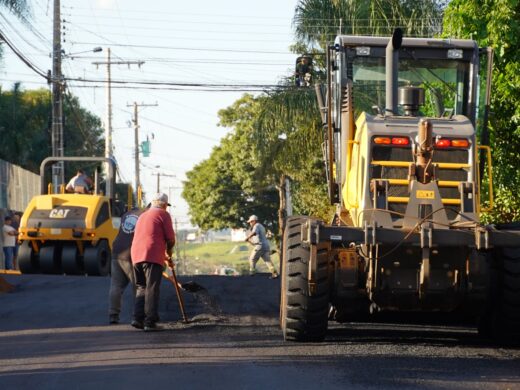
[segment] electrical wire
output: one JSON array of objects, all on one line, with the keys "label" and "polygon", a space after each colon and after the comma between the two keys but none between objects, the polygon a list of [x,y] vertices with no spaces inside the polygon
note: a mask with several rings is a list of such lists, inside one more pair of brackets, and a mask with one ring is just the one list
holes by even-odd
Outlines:
[{"label": "electrical wire", "polygon": [[13,52],[23,63],[40,76],[48,80],[48,78],[47,73],[43,71],[37,67],[19,51],[7,37],[0,31],[0,39],[2,39]]},{"label": "electrical wire", "polygon": [[[127,84],[136,85],[161,86],[172,87],[192,87],[211,88],[244,89],[272,89],[274,88],[287,89],[296,88],[293,86],[286,86],[275,84],[230,84],[196,83],[167,81],[139,80],[116,80],[112,79],[111,84],[129,85]],[[101,80],[77,78],[70,78],[68,77],[63,79],[66,81],[74,81],[88,83],[105,83],[105,81]]]},{"label": "electrical wire", "polygon": [[[201,134],[186,130],[175,127],[152,119],[142,115],[139,117],[148,121],[176,131],[179,132],[193,136],[205,139],[216,142],[219,142],[219,139],[214,138]],[[122,109],[119,110],[122,111],[128,114],[132,114],[130,111]]]},{"label": "electrical wire", "polygon": [[85,146],[87,146],[90,153],[94,152],[94,149],[92,147],[97,140],[92,140],[90,136],[92,134],[88,134],[84,128],[81,122],[79,114],[76,109],[72,101],[72,97],[70,96],[70,92],[66,91],[63,95],[64,95],[66,99],[69,104],[69,109],[72,111],[74,120],[77,127],[83,136],[84,140]]},{"label": "electrical wire", "polygon": [[[25,38],[13,25],[5,15],[0,13],[0,16],[7,25],[9,26],[13,33],[14,33],[21,39],[29,46],[41,54],[47,55],[48,53],[47,54],[44,50],[43,51],[41,46],[37,46],[31,41]],[[43,42],[45,45],[49,44],[49,41],[46,40],[42,38],[41,34],[36,35],[39,40]],[[4,30],[5,30],[5,26],[2,26]]]},{"label": "electrical wire", "polygon": [[[176,91],[183,92],[181,91],[200,92],[231,92],[235,93],[240,92],[244,93],[249,92],[249,93],[256,92],[263,93],[267,90],[263,88],[244,88],[222,89],[207,88],[173,87],[156,87],[148,86],[150,87],[130,86],[111,86],[111,89],[141,90],[148,90],[171,91]],[[75,88],[88,88],[97,89],[95,88],[105,89],[106,87],[102,85],[84,85],[68,84]]]},{"label": "electrical wire", "polygon": [[[211,52],[236,53],[270,54],[278,54],[289,55],[294,57],[294,53],[287,51],[273,51],[251,50],[229,49],[204,48],[184,47],[169,46],[157,45],[145,45],[131,44],[111,43],[111,45],[116,47],[137,48],[153,49],[168,50],[191,51],[200,52],[198,51]],[[74,41],[73,44],[92,45],[99,45],[99,42],[86,42]]]}]

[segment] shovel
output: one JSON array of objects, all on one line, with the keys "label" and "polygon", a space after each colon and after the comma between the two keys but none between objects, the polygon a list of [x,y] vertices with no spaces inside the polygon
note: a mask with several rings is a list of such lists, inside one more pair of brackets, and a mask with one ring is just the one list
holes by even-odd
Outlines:
[{"label": "shovel", "polygon": [[170,270],[171,271],[171,275],[170,275],[166,272],[167,271],[163,272],[163,276],[167,279],[174,285],[179,303],[182,316],[185,324],[189,322],[185,310],[184,302],[177,279],[174,268],[169,265],[169,262],[166,262],[167,266]]},{"label": "shovel", "polygon": [[199,284],[193,281],[187,281],[189,282],[182,283],[181,282],[180,287],[185,291],[193,293],[205,290],[207,289],[205,288]]}]

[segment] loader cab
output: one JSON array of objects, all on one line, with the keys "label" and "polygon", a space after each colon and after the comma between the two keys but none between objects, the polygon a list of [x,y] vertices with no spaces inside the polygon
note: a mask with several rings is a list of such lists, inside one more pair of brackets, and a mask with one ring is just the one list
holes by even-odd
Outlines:
[{"label": "loader cab", "polygon": [[[478,213],[480,195],[477,162],[477,138],[487,106],[479,89],[490,76],[491,68],[482,66],[480,62],[489,61],[473,40],[453,40],[414,38],[401,38],[397,47],[389,49],[392,39],[384,37],[339,36],[327,52],[328,94],[333,98],[327,100],[326,140],[325,157],[331,202],[348,211],[357,225],[370,215],[365,210],[382,207],[396,214],[389,218],[388,213],[381,217],[386,225],[393,226],[398,214],[403,214],[409,200],[407,186],[409,164],[414,161],[413,151],[416,146],[417,127],[422,117],[434,121],[435,152],[433,162],[447,168],[438,172],[438,177],[446,187],[440,189],[444,204],[452,206],[455,211],[447,217],[451,220],[462,210],[457,187],[460,183],[476,183],[473,195],[475,200],[467,216],[472,217]],[[374,198],[373,179],[387,181],[390,187],[384,201],[379,206]]]},{"label": "loader cab", "polygon": [[[413,38],[404,38],[398,53],[398,89],[410,87],[421,88],[424,92],[424,103],[416,115],[437,118],[464,115],[475,125],[477,121],[479,91],[479,49],[474,41],[464,40],[448,40]],[[373,37],[339,36],[335,44],[333,81],[332,86],[336,109],[340,107],[342,89],[348,80],[352,81],[353,99],[356,119],[363,112],[374,114],[385,114],[386,100],[386,48],[389,38]],[[397,115],[409,114],[404,106],[399,104]],[[335,109],[336,123],[340,123],[339,110]],[[485,78],[490,75],[480,75]]]}]

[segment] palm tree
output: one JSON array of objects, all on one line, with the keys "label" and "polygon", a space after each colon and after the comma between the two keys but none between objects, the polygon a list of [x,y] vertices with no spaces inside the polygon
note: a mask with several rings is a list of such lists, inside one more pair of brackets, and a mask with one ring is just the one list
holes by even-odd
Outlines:
[{"label": "palm tree", "polygon": [[296,7],[293,22],[298,43],[305,45],[311,49],[318,46],[323,49],[328,44],[332,43],[336,35],[342,34],[361,35],[391,35],[394,28],[401,27],[406,36],[432,36],[440,33],[444,2],[435,0],[317,0],[300,0]]},{"label": "palm tree", "polygon": [[[316,102],[315,94],[312,89],[286,86],[285,87],[258,98],[259,108],[253,125],[252,140],[256,152],[261,157],[257,172],[258,177],[268,177],[270,182],[275,184],[279,194],[279,231],[281,236],[284,229],[286,197],[285,186],[289,177],[297,182],[304,191],[315,193],[316,202],[312,206],[326,204],[325,191],[320,192],[317,178],[321,177],[322,169],[320,162],[321,158],[321,145],[323,141],[321,129],[320,116]],[[318,206],[308,210],[312,215],[323,214],[323,207]]]},{"label": "palm tree", "polygon": [[[314,161],[321,153],[322,134],[319,121],[320,117],[314,91],[306,88],[291,88],[288,80],[282,88],[257,99],[260,108],[254,124],[253,141],[256,150],[262,162],[258,168],[259,177],[271,176],[272,183],[278,181],[280,196],[280,230],[283,231],[283,205],[285,201],[283,189],[285,178],[289,176],[301,183],[306,184],[310,178]],[[432,26],[439,26],[443,7],[435,0],[300,0],[297,5],[293,22],[298,42],[294,47],[309,53],[322,54],[327,45],[331,43],[337,34],[380,35],[391,35],[391,31],[396,27],[402,27],[407,35],[433,35]],[[326,210],[326,196],[321,199],[321,206],[313,205],[317,209]],[[320,184],[314,183],[319,191]],[[279,140],[282,134],[285,140]]]}]

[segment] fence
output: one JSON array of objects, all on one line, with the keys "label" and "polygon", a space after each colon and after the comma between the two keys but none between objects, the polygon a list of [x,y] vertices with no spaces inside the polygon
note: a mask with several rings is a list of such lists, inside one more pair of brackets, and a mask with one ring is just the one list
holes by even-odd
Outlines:
[{"label": "fence", "polygon": [[0,160],[0,208],[4,208],[12,210],[23,211],[34,196],[39,194],[40,188],[40,177],[36,174],[5,161]]},{"label": "fence", "polygon": [[[0,160],[0,228],[3,228],[4,217],[9,210],[24,211],[30,201],[34,196],[39,194],[40,188],[40,176],[3,160]],[[3,250],[0,250],[0,268],[4,268]],[[2,246],[3,242],[3,233],[0,237],[0,249]]]}]

